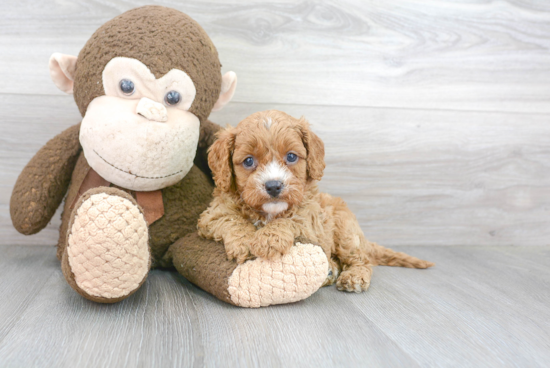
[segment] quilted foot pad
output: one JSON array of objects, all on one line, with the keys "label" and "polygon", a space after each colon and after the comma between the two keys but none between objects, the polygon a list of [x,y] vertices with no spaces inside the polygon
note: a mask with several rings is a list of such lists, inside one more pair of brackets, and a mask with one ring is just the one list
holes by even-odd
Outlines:
[{"label": "quilted foot pad", "polygon": [[92,194],[77,210],[70,229],[67,248],[68,261],[76,283],[78,287],[91,296],[102,298],[119,298],[129,295],[139,287],[146,277],[149,269],[148,229],[143,215],[137,206],[129,200],[118,196],[105,193]]},{"label": "quilted foot pad", "polygon": [[268,261],[261,259],[250,260],[238,266],[231,275],[228,281],[228,290],[232,300],[237,306],[254,308],[271,305],[290,303],[305,299],[319,289],[327,277],[328,261],[326,256],[321,247],[308,244],[296,243],[289,253],[283,256],[280,261]]}]

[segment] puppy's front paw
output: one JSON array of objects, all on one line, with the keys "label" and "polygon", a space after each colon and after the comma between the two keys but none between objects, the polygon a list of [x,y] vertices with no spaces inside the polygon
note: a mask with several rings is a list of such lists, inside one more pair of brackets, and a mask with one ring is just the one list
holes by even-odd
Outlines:
[{"label": "puppy's front paw", "polygon": [[254,255],[260,258],[268,259],[269,260],[278,258],[287,253],[294,244],[294,237],[290,234],[266,231],[264,227],[256,232],[255,236],[252,242],[250,251]]},{"label": "puppy's front paw", "polygon": [[229,260],[235,260],[239,265],[250,259],[254,258],[250,252],[249,246],[248,246],[247,242],[234,240],[235,241],[225,242],[225,248],[227,256]]},{"label": "puppy's front paw", "polygon": [[372,270],[367,267],[354,267],[342,272],[338,278],[336,285],[338,290],[359,293],[368,289],[370,285],[370,282],[372,274]]}]

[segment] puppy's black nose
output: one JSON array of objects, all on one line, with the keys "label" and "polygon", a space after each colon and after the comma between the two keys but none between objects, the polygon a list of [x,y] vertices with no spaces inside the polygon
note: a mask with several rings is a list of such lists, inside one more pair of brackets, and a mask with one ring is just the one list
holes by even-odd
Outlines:
[{"label": "puppy's black nose", "polygon": [[265,183],[265,187],[268,194],[272,197],[277,197],[280,193],[281,192],[283,187],[283,183],[279,181],[275,180],[272,180]]}]

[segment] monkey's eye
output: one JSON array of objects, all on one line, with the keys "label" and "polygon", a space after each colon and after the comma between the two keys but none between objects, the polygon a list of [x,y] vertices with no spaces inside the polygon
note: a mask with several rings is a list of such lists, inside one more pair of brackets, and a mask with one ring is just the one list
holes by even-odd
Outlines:
[{"label": "monkey's eye", "polygon": [[249,169],[253,168],[255,165],[254,157],[250,156],[246,158],[245,159],[242,164],[244,168]]},{"label": "monkey's eye", "polygon": [[298,157],[295,153],[289,152],[286,156],[286,160],[287,164],[291,164],[297,162],[298,158]]},{"label": "monkey's eye", "polygon": [[135,89],[134,83],[130,80],[126,79],[124,79],[120,81],[120,88],[122,92],[126,95],[131,95],[134,93]]},{"label": "monkey's eye", "polygon": [[166,94],[165,99],[166,103],[170,105],[175,105],[180,102],[181,97],[180,93],[176,91],[171,91]]}]

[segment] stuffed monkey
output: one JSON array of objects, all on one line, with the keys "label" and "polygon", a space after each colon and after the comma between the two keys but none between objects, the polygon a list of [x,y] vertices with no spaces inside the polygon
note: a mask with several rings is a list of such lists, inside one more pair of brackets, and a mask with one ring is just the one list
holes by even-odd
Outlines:
[{"label": "stuffed monkey", "polygon": [[226,257],[223,245],[197,237],[196,228],[198,218],[212,199],[213,184],[207,161],[207,149],[213,143],[218,126],[207,120],[211,111],[220,109],[233,97],[237,77],[232,71],[221,76],[221,66],[216,49],[206,33],[194,20],[179,11],[159,6],[147,6],[128,11],[101,26],[92,36],[77,57],[57,53],[52,55],[49,66],[52,79],[58,88],[67,93],[72,93],[83,118],[81,123],[66,130],[51,140],[31,159],[18,178],[10,202],[10,213],[15,229],[26,235],[37,233],[46,226],[65,198],[57,253],[65,278],[72,288],[85,298],[102,303],[113,303],[127,298],[143,284],[151,267],[175,268],[187,279],[225,302],[244,307],[256,307],[297,301],[308,297],[322,285],[327,276],[328,262],[321,248],[303,240],[297,241],[291,252],[278,261],[255,259],[240,265]]}]

